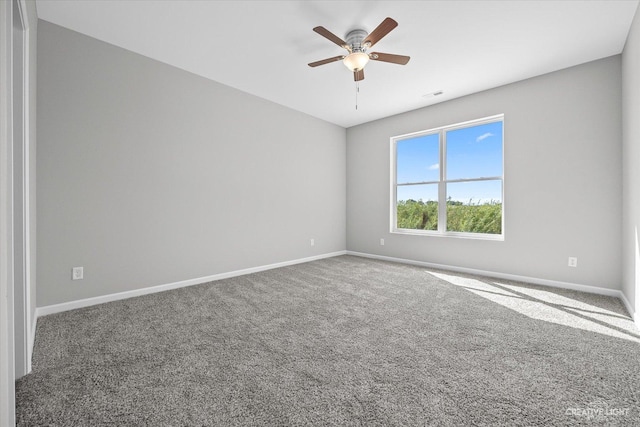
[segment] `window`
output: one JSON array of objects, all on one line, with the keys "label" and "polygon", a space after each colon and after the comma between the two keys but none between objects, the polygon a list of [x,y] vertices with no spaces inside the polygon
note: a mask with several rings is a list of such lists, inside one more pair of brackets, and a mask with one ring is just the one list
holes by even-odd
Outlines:
[{"label": "window", "polygon": [[456,236],[495,239],[503,239],[503,115],[491,117],[392,138],[392,163],[391,232],[401,233]]}]

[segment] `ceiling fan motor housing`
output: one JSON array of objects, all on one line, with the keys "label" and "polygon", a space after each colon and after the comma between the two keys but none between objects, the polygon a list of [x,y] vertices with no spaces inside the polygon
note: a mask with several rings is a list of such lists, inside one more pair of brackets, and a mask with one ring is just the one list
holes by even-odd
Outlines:
[{"label": "ceiling fan motor housing", "polygon": [[349,46],[351,52],[364,52],[367,48],[361,45],[368,33],[364,30],[360,29],[356,29],[349,32],[346,37],[346,42]]}]

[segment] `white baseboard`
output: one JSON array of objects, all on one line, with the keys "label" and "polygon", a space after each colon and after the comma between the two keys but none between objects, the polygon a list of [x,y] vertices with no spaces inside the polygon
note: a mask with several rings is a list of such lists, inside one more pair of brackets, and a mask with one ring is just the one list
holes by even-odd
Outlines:
[{"label": "white baseboard", "polygon": [[517,281],[558,288],[574,290],[619,298],[640,329],[640,316],[632,310],[631,305],[625,295],[619,290],[537,278],[448,265],[432,263],[351,251],[340,251],[320,255],[277,263],[229,272],[177,282],[106,295],[36,308],[35,318],[32,324],[30,347],[32,353],[35,337],[37,319],[42,316],[128,298],[170,290],[253,273],[342,255],[350,255],[368,258],[414,265],[430,268],[452,271]]},{"label": "white baseboard", "polygon": [[619,298],[625,307],[637,324],[640,319],[634,313],[629,302],[624,294],[619,290],[607,288],[537,278],[469,268],[432,263],[385,256],[351,251],[347,251],[347,255],[349,255],[394,262],[450,271],[471,274],[541,285],[550,287],[574,290],[589,293],[609,296]]},{"label": "white baseboard", "polygon": [[[339,251],[315,256],[298,259],[266,265],[201,277],[177,282],[149,287],[84,299],[40,307],[36,308],[36,322],[39,317],[66,311],[100,304],[164,291],[181,288],[223,279],[245,275],[273,269],[347,254],[346,251]],[[35,325],[34,327],[34,337],[35,335]]]},{"label": "white baseboard", "polygon": [[630,303],[626,296],[623,292],[620,292],[620,298],[625,307],[630,314],[637,326],[640,328],[640,317],[639,317],[637,312],[634,312]]}]

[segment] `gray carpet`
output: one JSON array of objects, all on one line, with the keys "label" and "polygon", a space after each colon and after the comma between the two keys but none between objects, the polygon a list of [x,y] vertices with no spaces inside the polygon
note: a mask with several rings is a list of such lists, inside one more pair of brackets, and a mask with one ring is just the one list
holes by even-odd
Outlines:
[{"label": "gray carpet", "polygon": [[347,256],[342,256],[43,317],[38,321],[32,373],[17,382],[17,425],[91,426],[96,425],[133,426],[332,425],[346,426],[439,425],[471,426],[476,425],[640,425],[640,337],[618,299],[428,270],[422,268]]}]

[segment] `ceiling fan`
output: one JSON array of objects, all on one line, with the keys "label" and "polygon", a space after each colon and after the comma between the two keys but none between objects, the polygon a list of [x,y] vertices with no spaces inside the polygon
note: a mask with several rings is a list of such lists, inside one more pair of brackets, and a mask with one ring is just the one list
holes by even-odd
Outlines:
[{"label": "ceiling fan", "polygon": [[312,30],[321,35],[337,45],[345,49],[349,52],[347,55],[341,55],[307,64],[311,67],[315,67],[337,61],[342,60],[345,66],[354,73],[354,80],[357,82],[364,79],[364,66],[371,60],[386,62],[403,65],[405,65],[411,60],[409,56],[400,55],[376,52],[368,53],[365,51],[373,46],[398,25],[396,21],[391,18],[387,17],[378,27],[369,34],[365,31],[360,29],[356,29],[349,32],[346,36],[346,42],[320,25]]}]

